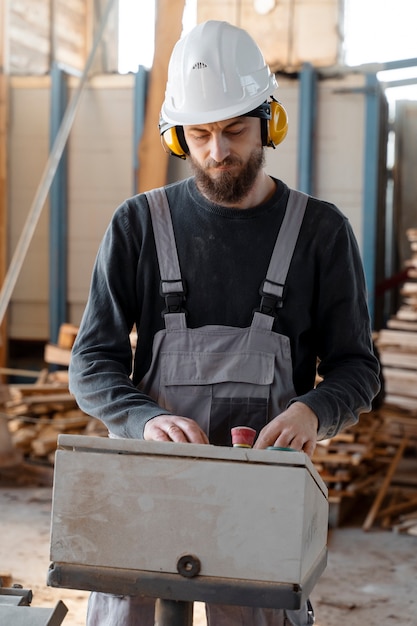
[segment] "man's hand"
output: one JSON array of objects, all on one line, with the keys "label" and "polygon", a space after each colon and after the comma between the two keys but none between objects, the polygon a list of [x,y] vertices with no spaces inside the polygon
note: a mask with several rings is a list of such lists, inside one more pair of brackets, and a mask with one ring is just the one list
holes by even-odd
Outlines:
[{"label": "man's hand", "polygon": [[146,423],[144,430],[144,440],[180,442],[204,444],[209,444],[207,436],[194,420],[180,416],[166,415],[160,415],[153,418]]},{"label": "man's hand", "polygon": [[290,447],[296,450],[303,451],[310,457],[313,455],[317,441],[318,419],[315,413],[306,405],[300,402],[295,402],[287,409],[268,423],[261,431],[254,445],[254,449],[264,449],[270,446],[286,447]]}]

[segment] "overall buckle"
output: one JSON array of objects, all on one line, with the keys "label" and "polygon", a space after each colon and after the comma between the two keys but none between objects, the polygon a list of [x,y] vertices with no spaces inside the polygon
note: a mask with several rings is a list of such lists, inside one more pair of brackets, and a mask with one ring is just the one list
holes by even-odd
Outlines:
[{"label": "overall buckle", "polygon": [[[259,291],[261,298],[260,307],[256,311],[260,312],[273,317],[276,317],[277,313],[276,309],[282,308],[283,304],[284,294],[285,285],[282,284],[264,280]],[[267,293],[265,290],[265,285],[267,281],[273,288],[276,293],[271,293],[270,289]]]},{"label": "overall buckle", "polygon": [[[186,313],[186,309],[182,306],[185,301],[186,290],[184,284],[182,281],[161,281],[160,290],[160,294],[165,300],[165,308],[160,315],[163,317],[167,314],[172,313]],[[175,291],[168,291],[175,283]],[[176,289],[181,286],[183,289]]]}]

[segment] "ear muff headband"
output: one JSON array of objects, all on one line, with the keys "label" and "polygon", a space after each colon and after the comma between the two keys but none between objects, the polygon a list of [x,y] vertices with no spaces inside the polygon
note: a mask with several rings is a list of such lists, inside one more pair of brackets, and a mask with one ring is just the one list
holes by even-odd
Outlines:
[{"label": "ear muff headband", "polygon": [[[281,143],[286,137],[288,130],[288,117],[284,106],[273,98],[271,101],[262,105],[255,110],[247,114],[252,116],[261,118],[261,122],[262,144],[268,147],[274,147]],[[189,152],[182,126],[171,126],[160,121],[160,128],[161,138],[164,148],[172,155],[185,159]],[[164,126],[168,127],[164,131]]]}]

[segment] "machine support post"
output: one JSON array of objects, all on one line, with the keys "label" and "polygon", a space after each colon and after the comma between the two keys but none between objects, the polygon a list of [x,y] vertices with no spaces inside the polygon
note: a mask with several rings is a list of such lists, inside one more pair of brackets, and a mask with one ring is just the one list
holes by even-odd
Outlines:
[{"label": "machine support post", "polygon": [[155,622],[154,626],[192,626],[193,620],[193,603],[186,601],[180,601],[164,599],[160,598],[156,600],[155,611]]}]

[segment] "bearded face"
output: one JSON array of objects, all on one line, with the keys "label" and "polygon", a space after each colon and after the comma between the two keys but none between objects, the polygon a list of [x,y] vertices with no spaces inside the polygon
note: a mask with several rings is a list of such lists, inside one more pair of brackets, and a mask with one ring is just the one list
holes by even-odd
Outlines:
[{"label": "bearded face", "polygon": [[247,194],[251,189],[259,172],[263,167],[265,163],[264,149],[261,146],[253,150],[246,162],[237,155],[229,155],[220,163],[209,157],[202,165],[190,155],[189,162],[199,190],[212,202],[218,204],[232,204],[240,202]]}]

